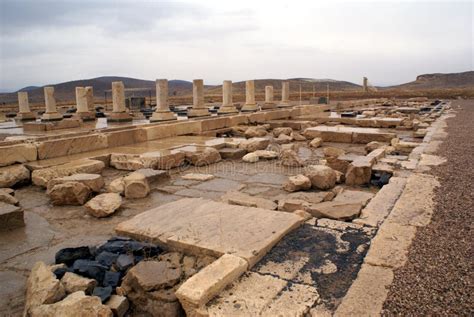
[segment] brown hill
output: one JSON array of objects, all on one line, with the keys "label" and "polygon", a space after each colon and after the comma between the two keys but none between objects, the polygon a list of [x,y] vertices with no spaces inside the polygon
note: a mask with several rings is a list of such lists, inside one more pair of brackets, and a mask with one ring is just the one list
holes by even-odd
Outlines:
[{"label": "brown hill", "polygon": [[394,89],[421,90],[432,89],[464,88],[474,88],[474,71],[466,71],[468,72],[454,73],[447,73],[445,74],[441,73],[425,74],[417,76],[416,80],[411,82],[385,88]]}]

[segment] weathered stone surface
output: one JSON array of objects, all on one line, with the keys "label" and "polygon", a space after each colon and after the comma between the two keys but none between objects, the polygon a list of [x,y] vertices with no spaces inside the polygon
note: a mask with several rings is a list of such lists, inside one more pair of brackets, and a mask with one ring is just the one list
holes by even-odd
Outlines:
[{"label": "weathered stone surface", "polygon": [[284,184],[283,189],[289,192],[293,192],[301,190],[306,190],[310,189],[312,184],[310,179],[307,177],[301,174],[293,176],[290,176],[288,182]]},{"label": "weathered stone surface", "polygon": [[100,174],[105,167],[105,165],[102,161],[86,159],[74,161],[65,164],[47,168],[35,170],[32,173],[32,178],[33,184],[42,187],[46,187],[49,181],[55,178],[58,178],[80,173]]},{"label": "weathered stone surface", "polygon": [[78,182],[63,182],[65,183],[58,184],[52,187],[47,193],[53,205],[82,205],[86,203],[89,198],[91,194],[91,189],[82,183]]},{"label": "weathered stone surface", "polygon": [[264,150],[258,150],[252,153],[256,154],[259,158],[260,159],[269,159],[267,160],[275,159],[278,157],[278,153],[274,151]]},{"label": "weathered stone surface", "polygon": [[4,202],[0,202],[0,231],[8,230],[17,228],[25,226],[24,217],[24,212],[20,207],[9,204]]},{"label": "weathered stone surface", "polygon": [[78,182],[83,184],[88,187],[91,191],[95,192],[99,192],[103,188],[105,184],[102,176],[98,174],[93,174],[80,173],[67,176],[53,179],[49,181],[47,187],[49,192],[55,185],[62,184],[69,182]]},{"label": "weathered stone surface", "polygon": [[60,300],[65,297],[66,293],[62,285],[48,266],[42,262],[37,262],[33,267],[27,281],[26,288],[26,293],[25,314],[30,315],[33,309],[44,304],[52,304]]},{"label": "weathered stone surface", "polygon": [[289,143],[293,140],[291,136],[284,134],[280,134],[275,140],[276,143],[279,144],[285,144]]},{"label": "weathered stone surface", "polygon": [[353,190],[343,190],[342,192],[337,194],[337,196],[332,200],[336,202],[355,203],[359,203],[363,206],[367,205],[367,204],[375,195],[375,194],[367,191]]},{"label": "weathered stone surface", "polygon": [[23,144],[12,145],[0,147],[0,166],[6,166],[11,165],[17,163],[23,163],[36,160],[37,158],[37,149],[35,145],[27,143],[21,143]]},{"label": "weathered stone surface", "polygon": [[244,259],[230,254],[225,254],[218,259],[193,276],[180,286],[176,293],[177,297],[183,306],[188,315],[191,317],[196,309],[202,307],[210,300],[221,292],[227,285],[231,283],[246,271],[248,265]]},{"label": "weathered stone surface", "polygon": [[135,172],[128,175],[123,178],[124,190],[124,194],[126,198],[136,199],[137,198],[144,198],[149,194],[150,190],[148,182],[144,174]]},{"label": "weathered stone surface", "polygon": [[254,152],[250,153],[249,153],[243,156],[242,159],[245,162],[250,163],[254,163],[259,161],[259,156]]},{"label": "weathered stone surface", "polygon": [[283,211],[289,212],[293,212],[297,210],[305,210],[309,207],[309,203],[303,200],[295,199],[285,199],[283,200],[279,200],[278,205],[278,210]]},{"label": "weathered stone surface", "polygon": [[306,210],[310,213],[317,218],[327,218],[339,220],[349,220],[353,219],[359,215],[362,208],[362,203],[341,202],[331,201],[330,201],[312,205],[308,208]]},{"label": "weathered stone surface", "polygon": [[185,152],[186,160],[191,164],[195,166],[203,166],[212,164],[221,161],[221,157],[218,150],[215,149],[210,147],[207,147],[200,151],[191,152]]},{"label": "weathered stone surface", "polygon": [[176,267],[167,261],[141,261],[129,270],[122,283],[123,283],[122,287],[129,289],[140,288],[147,292],[172,287],[180,281],[182,271],[180,266]]},{"label": "weathered stone surface", "polygon": [[382,148],[378,148],[370,152],[367,156],[370,160],[374,160],[374,163],[378,161],[384,157],[385,155],[385,150],[382,146]]},{"label": "weathered stone surface", "polygon": [[289,136],[290,136],[293,131],[292,128],[288,127],[278,127],[280,128],[275,128],[273,131],[273,135],[276,137],[278,137],[282,134]]},{"label": "weathered stone surface", "polygon": [[366,153],[369,153],[376,149],[377,149],[383,146],[383,144],[379,142],[375,141],[373,141],[368,143],[367,143],[365,147]]},{"label": "weathered stone surface", "polygon": [[108,148],[107,136],[100,134],[88,134],[90,135],[69,137],[50,140],[37,143],[38,155],[38,159],[45,159],[59,157],[96,150]]},{"label": "weathered stone surface", "polygon": [[281,164],[285,166],[298,167],[303,166],[304,164],[303,160],[299,158],[298,154],[295,151],[291,150],[285,150],[281,151],[280,156]]},{"label": "weathered stone surface", "polygon": [[244,133],[245,137],[249,138],[258,137],[262,137],[267,135],[269,133],[263,127],[259,126],[255,127],[250,127],[246,129]]},{"label": "weathered stone surface", "polygon": [[65,317],[86,316],[109,317],[113,317],[112,311],[106,306],[102,304],[100,298],[95,296],[86,296],[84,292],[79,291],[69,295],[64,299],[54,304],[48,305],[42,305],[37,307],[32,310],[31,315],[33,317],[42,317],[61,316]]},{"label": "weathered stone surface", "polygon": [[355,160],[348,166],[347,171],[345,177],[347,185],[360,185],[369,184],[372,172],[372,163],[370,159],[362,157]]},{"label": "weathered stone surface", "polygon": [[265,209],[274,210],[277,208],[277,204],[270,200],[263,198],[252,196],[236,191],[231,191],[222,196],[221,200],[230,204],[235,205],[250,207],[262,208]]},{"label": "weathered stone surface", "polygon": [[[229,253],[242,257],[248,261],[250,266],[254,264],[287,233],[298,226],[301,222],[301,218],[295,215],[265,209],[230,205],[203,199],[186,198],[151,209],[136,216],[127,221],[120,223],[116,228],[116,233],[172,247],[176,250],[182,250],[198,255],[204,253],[209,255],[218,256]],[[243,231],[237,228],[247,228]]]},{"label": "weathered stone surface", "polygon": [[368,143],[372,141],[387,142],[395,137],[395,133],[383,132],[381,130],[374,128],[368,128],[336,126],[318,126],[316,127],[307,128],[304,133],[306,137],[320,137],[326,142],[356,143]]},{"label": "weathered stone surface", "polygon": [[125,188],[124,186],[123,177],[119,177],[119,178],[112,180],[112,181],[107,187],[107,191],[113,193],[123,194]]},{"label": "weathered stone surface", "polygon": [[143,168],[145,168],[144,162],[140,159],[140,155],[136,154],[114,153],[111,154],[110,162],[110,166],[120,170],[125,170],[134,171]]},{"label": "weathered stone surface", "polygon": [[30,172],[25,166],[21,165],[13,165],[6,167],[0,168],[0,188],[12,187],[18,184],[22,184],[30,182]]},{"label": "weathered stone surface", "polygon": [[335,194],[330,191],[321,191],[317,192],[296,192],[284,195],[285,196],[278,196],[279,200],[286,199],[292,199],[301,200],[309,203],[310,204],[316,204],[325,201],[329,201],[333,199],[334,195]]},{"label": "weathered stone surface", "polygon": [[315,188],[324,190],[333,188],[336,183],[336,174],[334,170],[329,167],[322,165],[310,165],[305,170],[305,174],[311,181],[313,187]]},{"label": "weathered stone surface", "polygon": [[311,147],[316,148],[320,147],[322,145],[323,141],[321,138],[317,137],[313,139],[309,144]]},{"label": "weathered stone surface", "polygon": [[346,155],[342,155],[338,157],[333,157],[331,156],[326,158],[326,165],[333,169],[334,170],[345,174],[346,173],[349,166],[350,162],[349,160],[341,159]]},{"label": "weathered stone surface", "polygon": [[84,277],[70,272],[66,272],[64,276],[62,277],[61,282],[66,292],[66,293],[70,294],[78,291],[82,291],[89,295],[97,284],[96,280]]},{"label": "weathered stone surface", "polygon": [[248,152],[253,152],[258,150],[262,150],[266,149],[270,142],[270,140],[269,139],[261,138],[253,138],[246,140],[242,141],[239,145],[239,147],[247,151]]},{"label": "weathered stone surface", "polygon": [[184,175],[180,178],[187,180],[206,181],[215,178],[215,176],[211,174],[205,174],[193,173],[189,173]]},{"label": "weathered stone surface", "polygon": [[306,137],[305,137],[299,133],[295,131],[293,131],[290,135],[293,140],[296,141],[306,141]]},{"label": "weathered stone surface", "polygon": [[122,203],[122,199],[119,193],[105,193],[97,196],[92,199],[85,204],[85,208],[87,213],[95,217],[106,217],[114,213],[120,207]]},{"label": "weathered stone surface", "polygon": [[149,185],[155,184],[164,180],[168,180],[169,176],[168,172],[165,170],[159,170],[148,168],[143,168],[145,169],[140,169],[131,174],[142,174],[145,178],[147,181]]},{"label": "weathered stone surface", "polygon": [[112,295],[109,300],[104,304],[109,307],[115,317],[124,317],[126,313],[129,308],[129,303],[128,299],[124,296],[116,295]]},{"label": "weathered stone surface", "polygon": [[228,148],[219,149],[219,152],[222,158],[225,159],[239,159],[241,158],[247,153],[246,150],[239,148],[234,148],[226,147]]},{"label": "weathered stone surface", "polygon": [[162,151],[157,151],[144,153],[140,155],[140,160],[145,168],[149,168],[163,170],[167,170],[181,166],[185,160],[185,155],[182,151],[176,150],[166,150]]}]

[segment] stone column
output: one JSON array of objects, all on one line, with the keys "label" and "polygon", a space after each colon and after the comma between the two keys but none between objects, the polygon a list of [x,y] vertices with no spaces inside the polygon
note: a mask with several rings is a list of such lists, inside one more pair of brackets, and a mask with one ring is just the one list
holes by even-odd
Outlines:
[{"label": "stone column", "polygon": [[232,81],[228,80],[224,80],[222,88],[223,94],[223,101],[222,105],[219,109],[218,113],[221,114],[238,113],[238,111],[234,105],[233,106],[232,93]]},{"label": "stone column", "polygon": [[281,103],[277,106],[282,107],[289,107],[290,105],[289,99],[290,93],[290,89],[289,82],[287,81],[283,81],[282,84],[282,98]]},{"label": "stone column", "polygon": [[45,106],[46,110],[44,114],[42,115],[41,120],[44,121],[52,121],[59,120],[63,119],[63,116],[57,111],[56,102],[54,95],[54,87],[44,87]]},{"label": "stone column", "polygon": [[94,120],[95,118],[95,113],[89,111],[88,102],[87,89],[84,87],[76,87],[75,91],[76,93],[76,113],[74,114],[74,118],[81,119],[85,121],[90,120]]},{"label": "stone column", "polygon": [[204,89],[203,80],[201,79],[196,79],[194,80],[193,81],[193,107],[192,109],[188,109],[188,113],[187,116],[190,117],[196,117],[209,116],[210,114],[208,108],[205,106],[204,101]]},{"label": "stone column", "polygon": [[93,88],[92,86],[88,86],[86,87],[85,88],[86,92],[87,106],[89,110],[90,111],[95,112],[94,97],[93,92]]},{"label": "stone column", "polygon": [[262,109],[274,109],[275,107],[273,92],[273,86],[266,86],[265,89],[265,102],[262,107]]},{"label": "stone column", "polygon": [[112,113],[110,113],[108,117],[108,121],[132,121],[132,116],[126,111],[125,98],[125,90],[123,82],[120,81],[116,82],[112,82],[112,98],[113,108]]},{"label": "stone column", "polygon": [[36,118],[35,114],[30,110],[28,97],[28,93],[26,92],[18,92],[18,96],[19,110],[18,114],[16,115],[16,119],[21,120],[35,120]]},{"label": "stone column", "polygon": [[253,111],[257,111],[258,107],[255,101],[255,87],[254,80],[250,80],[246,81],[246,102],[242,108],[241,111],[248,112]]},{"label": "stone column", "polygon": [[170,111],[168,103],[168,79],[157,79],[156,82],[156,107],[155,111],[150,119],[150,122],[174,120],[178,119],[174,116],[174,113]]}]

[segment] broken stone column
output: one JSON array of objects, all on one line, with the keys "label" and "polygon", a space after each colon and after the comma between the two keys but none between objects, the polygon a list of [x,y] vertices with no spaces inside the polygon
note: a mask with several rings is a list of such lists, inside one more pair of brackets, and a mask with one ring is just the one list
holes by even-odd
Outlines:
[{"label": "broken stone column", "polygon": [[112,94],[113,110],[110,114],[109,112],[108,121],[114,121],[118,122],[122,121],[132,121],[132,116],[126,112],[124,86],[123,82],[119,81],[117,82],[112,82]]},{"label": "broken stone column", "polygon": [[49,121],[62,120],[63,116],[57,111],[56,102],[54,95],[54,87],[44,87],[45,104],[46,110],[44,114],[42,115],[41,120],[44,121]]},{"label": "broken stone column", "polygon": [[157,79],[156,82],[156,107],[155,111],[150,119],[150,122],[165,121],[174,120],[178,119],[174,115],[169,109],[168,100],[168,79]]},{"label": "broken stone column", "polygon": [[265,89],[265,102],[261,108],[264,109],[271,109],[275,108],[274,98],[273,93],[273,86],[266,86]]},{"label": "broken stone column", "polygon": [[255,101],[255,85],[254,80],[250,80],[246,81],[246,102],[244,106],[242,107],[241,111],[246,112],[257,111],[258,107]]},{"label": "broken stone column", "polygon": [[91,86],[86,86],[85,88],[86,92],[87,106],[89,110],[90,111],[95,112],[94,98],[93,93],[93,87]]},{"label": "broken stone column", "polygon": [[226,80],[225,80],[222,87],[223,91],[223,102],[218,112],[219,114],[238,113],[238,111],[233,104],[232,95],[232,81]]},{"label": "broken stone column", "polygon": [[283,83],[282,81],[282,98],[281,103],[277,106],[280,107],[289,107],[290,105],[289,97],[290,95],[290,90],[289,83],[288,81],[284,81]]},{"label": "broken stone column", "polygon": [[16,114],[16,119],[21,120],[35,120],[36,118],[35,114],[30,110],[28,97],[28,93],[26,92],[18,92],[18,97],[19,111],[17,115]]},{"label": "broken stone column", "polygon": [[205,105],[204,100],[204,89],[203,80],[201,79],[196,79],[194,80],[193,81],[193,105],[192,109],[188,109],[188,112],[187,116],[190,117],[198,117],[209,116],[210,114],[208,109]]},{"label": "broken stone column", "polygon": [[95,120],[95,115],[93,112],[89,111],[87,100],[87,91],[85,87],[76,87],[76,113],[74,114],[74,118],[81,119],[85,121],[90,120]]}]

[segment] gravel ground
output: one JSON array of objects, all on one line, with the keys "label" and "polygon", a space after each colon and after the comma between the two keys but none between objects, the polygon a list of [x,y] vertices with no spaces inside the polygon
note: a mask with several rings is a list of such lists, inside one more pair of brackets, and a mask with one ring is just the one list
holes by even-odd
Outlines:
[{"label": "gravel ground", "polygon": [[474,238],[471,231],[474,212],[474,100],[454,102],[454,108],[461,104],[456,117],[448,119],[448,136],[439,149],[438,154],[447,158],[448,162],[432,169],[431,173],[439,178],[441,185],[436,191],[436,206],[432,221],[429,225],[423,228],[419,228],[410,250],[407,264],[395,272],[395,277],[384,305],[383,315],[453,315],[474,316],[473,287]]}]

